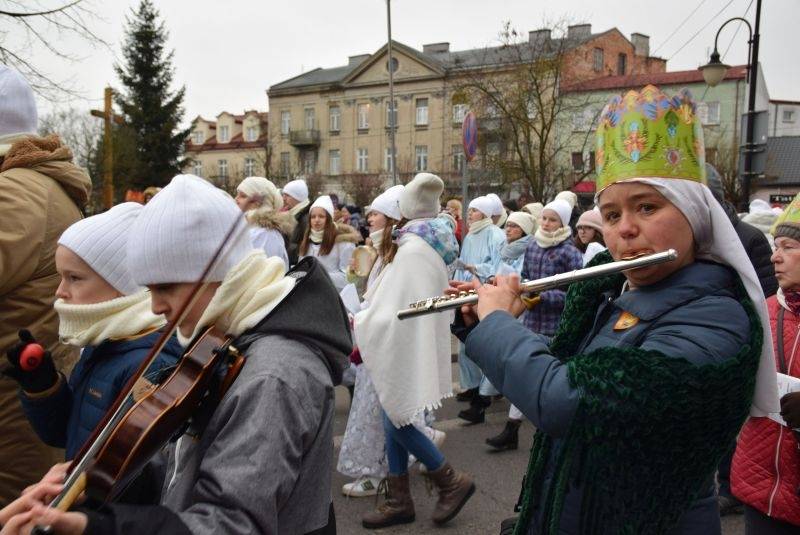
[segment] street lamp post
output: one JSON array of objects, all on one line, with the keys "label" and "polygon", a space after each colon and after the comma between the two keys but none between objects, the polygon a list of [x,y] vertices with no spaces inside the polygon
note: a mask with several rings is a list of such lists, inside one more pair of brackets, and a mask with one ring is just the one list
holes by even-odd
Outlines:
[{"label": "street lamp post", "polygon": [[393,75],[395,67],[393,56],[391,30],[391,11],[390,0],[386,0],[387,10],[388,58],[389,90],[389,124],[390,146],[391,153],[390,158],[391,163],[392,181],[393,185],[397,185],[396,154],[395,129],[395,116],[396,112],[394,100]]},{"label": "street lamp post", "polygon": [[756,7],[755,27],[753,28],[747,20],[741,17],[731,18],[723,23],[715,36],[714,47],[709,63],[699,68],[702,72],[704,79],[709,86],[714,87],[723,80],[729,66],[722,63],[718,50],[718,40],[721,30],[729,23],[735,21],[742,21],[747,25],[749,34],[748,47],[748,80],[749,90],[744,152],[744,165],[741,179],[742,187],[742,198],[741,203],[746,207],[749,202],[751,178],[756,174],[752,171],[753,155],[756,148],[753,143],[755,115],[755,106],[758,81],[758,52],[759,52],[761,0],[757,0]]}]

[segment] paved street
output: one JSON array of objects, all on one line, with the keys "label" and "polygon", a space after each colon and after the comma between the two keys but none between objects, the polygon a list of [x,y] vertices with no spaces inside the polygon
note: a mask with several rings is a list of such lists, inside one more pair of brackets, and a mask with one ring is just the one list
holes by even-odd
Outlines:
[{"label": "paved street", "polygon": [[[417,518],[416,523],[375,531],[375,533],[418,534],[450,532],[466,535],[498,534],[501,520],[513,515],[513,506],[519,494],[521,478],[526,466],[529,450],[532,443],[533,429],[528,421],[522,426],[520,437],[520,449],[510,452],[490,453],[483,440],[500,432],[504,425],[508,407],[507,401],[495,402],[489,410],[486,424],[465,427],[456,416],[463,406],[451,398],[437,413],[436,427],[447,432],[447,439],[442,449],[446,457],[455,467],[466,469],[474,475],[478,490],[456,519],[444,528],[436,528],[430,519],[436,493],[428,495],[423,477],[414,470],[412,474],[412,491],[415,502]],[[338,534],[366,534],[360,523],[360,516],[374,507],[376,498],[346,498],[341,495],[341,486],[350,480],[334,471],[333,480],[334,501],[336,510]],[[335,425],[336,455],[345,428],[350,394],[340,386],[337,390],[337,417]],[[744,535],[742,516],[737,516],[723,518],[723,535]]]}]

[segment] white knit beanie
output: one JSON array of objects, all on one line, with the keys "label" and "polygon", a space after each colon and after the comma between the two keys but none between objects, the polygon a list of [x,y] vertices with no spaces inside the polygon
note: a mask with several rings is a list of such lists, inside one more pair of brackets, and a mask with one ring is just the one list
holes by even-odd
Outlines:
[{"label": "white knit beanie", "polygon": [[116,290],[125,295],[131,295],[141,290],[130,275],[126,261],[126,243],[132,226],[143,206],[134,202],[127,202],[115,206],[103,213],[77,221],[66,229],[58,240],[58,244],[65,247],[77,255]]},{"label": "white knit beanie", "polygon": [[556,195],[555,200],[562,200],[566,201],[569,205],[571,210],[575,207],[577,203],[577,196],[574,192],[570,191],[561,191]]},{"label": "white knit beanie", "polygon": [[501,200],[497,195],[493,193],[486,194],[486,198],[490,200],[492,204],[491,213],[486,215],[493,216],[499,216],[503,214],[505,210],[503,204]]},{"label": "white knit beanie", "polygon": [[262,208],[274,211],[279,211],[283,206],[283,199],[275,185],[267,179],[262,177],[251,176],[246,178],[237,186],[237,190],[253,200],[260,203]]},{"label": "white knit beanie", "polygon": [[369,211],[377,211],[390,218],[399,221],[402,217],[400,210],[399,203],[400,197],[404,189],[404,185],[396,185],[391,187],[376,197],[369,207]]},{"label": "white knit beanie", "polygon": [[568,202],[562,199],[557,199],[544,206],[543,211],[548,210],[554,211],[559,217],[561,221],[562,227],[568,226],[570,221],[572,210]]},{"label": "white knit beanie", "polygon": [[494,206],[492,201],[486,196],[482,196],[474,199],[469,203],[468,208],[476,209],[482,213],[486,217],[491,217]]},{"label": "white knit beanie", "polygon": [[433,218],[437,216],[440,210],[440,197],[444,188],[444,183],[439,177],[430,173],[420,173],[415,176],[413,180],[406,185],[399,202],[400,210],[403,217],[409,220],[425,218]]},{"label": "white knit beanie", "polygon": [[0,139],[13,137],[23,134],[36,134],[38,118],[34,94],[30,86],[23,76],[15,70],[0,64]]},{"label": "white knit beanie", "polygon": [[135,281],[140,285],[197,282],[235,221],[239,222],[237,229],[229,240],[206,280],[210,282],[222,281],[227,273],[253,249],[243,214],[229,195],[203,179],[193,175],[178,175],[142,209],[131,229],[127,244],[128,267]]},{"label": "white knit beanie", "polygon": [[533,216],[526,212],[512,212],[508,217],[507,221],[515,224],[521,228],[527,236],[534,233],[537,227],[536,222]]},{"label": "white knit beanie", "polygon": [[335,212],[332,200],[330,196],[326,195],[317,198],[313,204],[311,205],[311,209],[316,208],[321,208],[325,210],[333,219],[335,215]]},{"label": "white knit beanie", "polygon": [[282,193],[285,193],[300,202],[308,200],[309,196],[308,186],[304,180],[296,179],[286,184],[282,190]]}]

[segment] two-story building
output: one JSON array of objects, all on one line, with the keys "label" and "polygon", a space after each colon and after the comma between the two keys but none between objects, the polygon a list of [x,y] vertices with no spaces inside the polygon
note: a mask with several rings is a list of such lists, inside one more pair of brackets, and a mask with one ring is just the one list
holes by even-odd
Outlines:
[{"label": "two-story building", "polygon": [[768,137],[795,136],[800,136],[800,101],[780,100],[769,100],[769,116]]},{"label": "two-story building", "polygon": [[[342,182],[358,175],[378,175],[388,181],[394,164],[403,182],[419,171],[433,171],[451,184],[460,179],[464,164],[460,125],[470,106],[460,89],[465,79],[478,76],[501,76],[529,51],[559,49],[564,60],[560,83],[573,83],[601,76],[647,72],[664,72],[666,60],[649,56],[649,38],[641,34],[633,34],[629,40],[616,28],[600,33],[592,33],[590,24],[570,26],[565,36],[554,38],[547,29],[530,32],[526,42],[514,45],[455,51],[446,42],[425,45],[419,50],[398,42],[393,42],[393,63],[389,65],[386,45],[371,54],[351,56],[347,64],[332,68],[318,68],[272,86],[267,90],[270,112],[271,176],[321,175],[328,180],[330,190],[340,189]],[[396,158],[390,153],[390,114],[394,114]],[[388,79],[390,66],[394,74],[394,104],[389,102]]]},{"label": "two-story building", "polygon": [[230,191],[245,177],[254,175],[265,176],[269,171],[268,113],[249,110],[239,116],[224,111],[217,116],[215,121],[206,120],[199,116],[192,121],[191,133],[185,148],[188,163],[184,171],[206,178],[216,185]]}]

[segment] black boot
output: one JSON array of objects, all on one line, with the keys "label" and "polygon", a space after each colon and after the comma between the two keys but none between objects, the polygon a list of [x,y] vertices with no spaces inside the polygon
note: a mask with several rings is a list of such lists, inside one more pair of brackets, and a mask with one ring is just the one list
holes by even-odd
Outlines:
[{"label": "black boot", "polygon": [[505,427],[501,433],[493,437],[487,438],[485,442],[494,449],[499,451],[508,450],[516,450],[518,447],[518,431],[522,421],[510,419],[507,422]]},{"label": "black boot", "polygon": [[478,388],[473,388],[464,391],[456,395],[456,400],[459,402],[471,402],[478,394]]},{"label": "black boot", "polygon": [[458,417],[472,424],[484,423],[485,419],[485,410],[491,403],[491,397],[476,395],[474,399],[470,403],[470,408],[459,412]]}]

